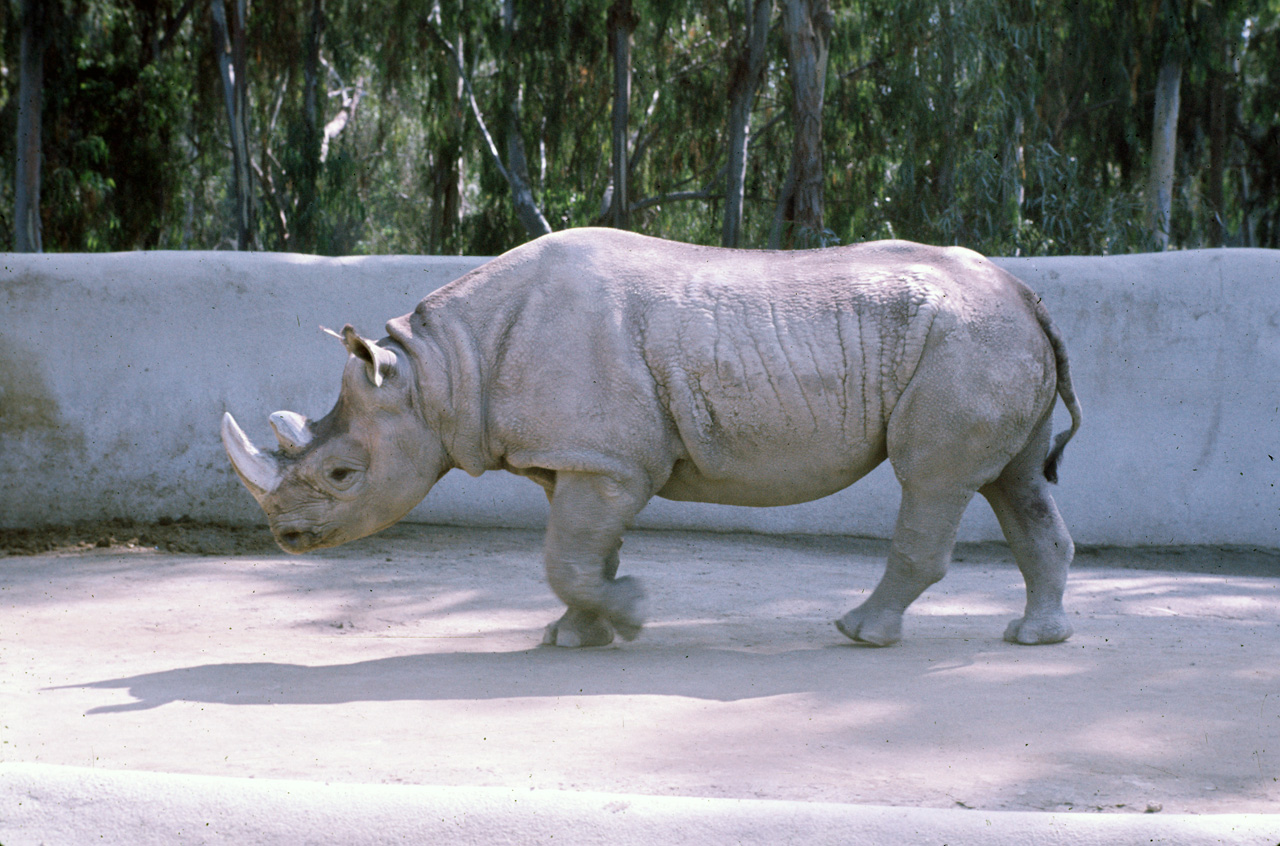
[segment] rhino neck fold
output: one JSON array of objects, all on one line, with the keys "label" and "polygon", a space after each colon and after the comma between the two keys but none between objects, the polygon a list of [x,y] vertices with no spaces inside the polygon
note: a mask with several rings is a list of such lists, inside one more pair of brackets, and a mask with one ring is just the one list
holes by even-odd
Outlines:
[{"label": "rhino neck fold", "polygon": [[450,466],[460,468],[474,477],[498,467],[499,462],[491,453],[484,424],[485,398],[482,358],[470,333],[465,330],[465,325],[425,307],[425,301],[415,312],[390,321],[386,327],[389,335],[404,348],[413,364],[415,405],[425,424],[439,436]]}]

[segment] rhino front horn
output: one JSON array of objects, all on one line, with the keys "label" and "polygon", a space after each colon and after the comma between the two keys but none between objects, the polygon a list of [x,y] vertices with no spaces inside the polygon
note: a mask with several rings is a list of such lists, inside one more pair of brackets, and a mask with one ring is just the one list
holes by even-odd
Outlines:
[{"label": "rhino front horn", "polygon": [[275,459],[264,454],[253,445],[229,413],[224,413],[221,429],[221,436],[223,444],[235,470],[248,489],[258,499],[272,492],[280,483],[282,476],[280,469]]}]

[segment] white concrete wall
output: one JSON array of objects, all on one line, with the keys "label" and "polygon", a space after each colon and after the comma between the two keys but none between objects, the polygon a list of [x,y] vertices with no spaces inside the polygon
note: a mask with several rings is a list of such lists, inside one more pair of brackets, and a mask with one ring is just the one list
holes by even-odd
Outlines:
[{"label": "white concrete wall", "polygon": [[[318,416],[334,403],[345,351],[315,327],[352,322],[365,335],[378,336],[386,319],[409,311],[422,296],[482,261],[470,258],[386,257],[330,259],[274,254],[156,252],[112,255],[5,255],[0,268],[0,525],[9,527],[123,516],[144,519],[181,515],[243,523],[263,519],[230,470],[216,434],[222,411],[231,410],[254,439],[270,443],[266,414],[283,407]],[[1003,259],[999,262],[1038,290],[1068,341],[1075,383],[1085,408],[1086,426],[1067,451],[1056,496],[1077,542],[1095,544],[1241,544],[1280,547],[1280,251],[1232,250],[1100,258]],[[639,518],[642,526],[889,536],[899,495],[887,465],[847,491],[806,506],[758,509],[654,501]],[[542,524],[546,500],[532,483],[496,473],[475,480],[457,472],[445,478],[410,520],[523,527]],[[962,539],[998,539],[998,526],[980,499],[966,515]]]}]

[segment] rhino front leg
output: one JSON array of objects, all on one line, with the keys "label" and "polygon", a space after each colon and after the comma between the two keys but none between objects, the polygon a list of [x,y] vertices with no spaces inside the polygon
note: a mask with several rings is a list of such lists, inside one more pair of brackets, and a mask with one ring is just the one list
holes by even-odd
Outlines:
[{"label": "rhino front leg", "polygon": [[[570,606],[559,619],[549,624],[544,630],[543,645],[570,647],[603,646],[611,643],[614,638],[614,630],[599,613]],[[620,562],[617,549],[605,562],[604,574],[605,580],[614,580]]]},{"label": "rhino front leg", "polygon": [[557,474],[544,552],[548,581],[555,594],[570,607],[563,616],[546,628],[543,644],[571,647],[605,645],[613,641],[614,631],[626,640],[635,639],[643,624],[643,590],[633,577],[616,578],[623,530],[648,499],[635,487],[601,475],[563,472]]}]

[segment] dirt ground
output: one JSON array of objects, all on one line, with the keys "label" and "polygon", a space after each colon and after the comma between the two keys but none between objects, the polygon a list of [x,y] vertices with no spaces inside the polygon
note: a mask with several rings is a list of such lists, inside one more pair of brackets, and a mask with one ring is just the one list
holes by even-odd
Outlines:
[{"label": "dirt ground", "polygon": [[187,516],[148,523],[143,523],[122,519],[88,522],[72,526],[49,526],[34,528],[0,529],[0,556],[29,555],[45,552],[82,551],[92,549],[131,550],[142,549],[164,552],[191,553],[205,555],[239,555],[276,552],[278,548],[265,527],[237,527],[214,523],[197,522]]},{"label": "dirt ground", "polygon": [[948,577],[911,607],[902,645],[881,650],[854,646],[830,624],[873,587],[883,565],[884,542],[845,538],[632,532],[624,545],[622,571],[640,576],[649,593],[651,623],[635,642],[587,651],[538,647],[542,627],[561,611],[542,579],[538,532],[403,525],[349,547],[296,557],[278,552],[266,533],[175,521],[162,525],[98,524],[77,529],[0,533],[0,719],[0,760],[200,774],[378,783],[493,786],[1006,810],[1231,813],[1280,808],[1280,558],[1273,550],[1198,548],[1081,551],[1067,595],[1077,634],[1064,645],[1018,648],[999,639],[1023,600],[1020,576],[1001,545],[963,546]]}]

